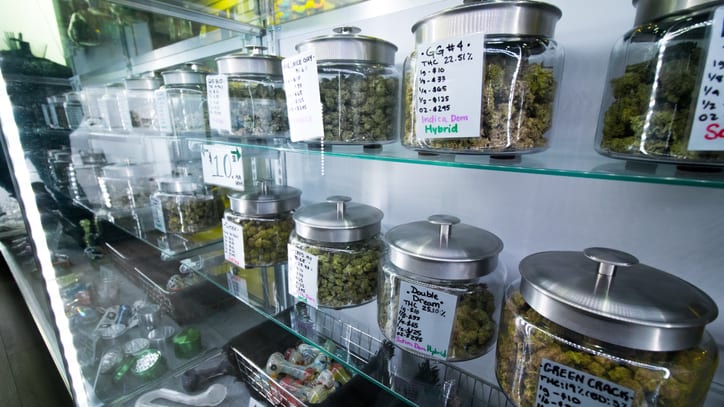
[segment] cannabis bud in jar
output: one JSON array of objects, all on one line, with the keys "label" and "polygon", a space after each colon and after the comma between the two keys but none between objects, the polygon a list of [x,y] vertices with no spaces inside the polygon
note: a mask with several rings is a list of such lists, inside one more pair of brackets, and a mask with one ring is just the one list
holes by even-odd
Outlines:
[{"label": "cannabis bud in jar", "polygon": [[158,181],[158,191],[154,193],[151,199],[151,204],[153,208],[154,224],[157,229],[166,233],[195,233],[219,225],[221,216],[219,212],[221,197],[206,187],[200,177],[188,176],[190,177],[163,178]]}]

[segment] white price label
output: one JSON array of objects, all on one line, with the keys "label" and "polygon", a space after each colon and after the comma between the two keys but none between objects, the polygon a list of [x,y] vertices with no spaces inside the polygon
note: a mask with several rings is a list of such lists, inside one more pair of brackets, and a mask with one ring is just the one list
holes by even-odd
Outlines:
[{"label": "white price label", "polygon": [[230,293],[236,297],[244,300],[248,299],[248,293],[247,284],[245,279],[241,277],[236,275],[233,271],[227,272],[227,282]]},{"label": "white price label", "polygon": [[154,227],[161,232],[166,233],[163,209],[161,201],[158,197],[152,196],[150,199]]},{"label": "white price label", "polygon": [[169,108],[169,100],[167,94],[165,90],[156,90],[154,96],[155,94],[155,99],[156,119],[159,130],[163,132],[171,132],[172,130],[170,113]]},{"label": "white price label", "polygon": [[480,137],[480,130],[484,51],[484,36],[480,34],[430,43],[416,47],[417,59],[415,68],[414,97],[416,136],[421,139],[464,138]]},{"label": "white price label", "polygon": [[244,190],[244,172],[242,160],[242,151],[240,147],[234,146],[214,144],[202,145],[201,152],[201,158],[203,177],[205,183],[240,190]]},{"label": "white price label", "polygon": [[538,386],[536,397],[536,406],[544,407],[549,406],[604,407],[631,407],[636,393],[631,389],[598,377],[546,359],[542,359],[539,373]]},{"label": "white price label", "polygon": [[700,87],[687,150],[694,151],[724,151],[724,6],[715,9],[711,30],[711,36],[707,56]]},{"label": "white price label", "polygon": [[209,75],[206,77],[207,85],[207,102],[209,118],[209,125],[211,129],[231,132],[231,117],[228,87],[228,81],[225,75]]},{"label": "white price label", "polygon": [[290,244],[288,246],[288,280],[289,294],[299,301],[304,302],[317,309],[318,305],[318,260],[317,256],[307,253]]},{"label": "white price label", "polygon": [[243,268],[245,267],[244,244],[243,227],[240,225],[226,219],[222,219],[223,242],[224,250],[224,256],[226,260],[235,265]]},{"label": "white price label", "polygon": [[402,281],[401,280],[399,298],[395,341],[398,346],[423,353],[432,358],[445,359],[447,355],[457,303],[457,296],[440,291]]},{"label": "white price label", "polygon": [[309,52],[285,58],[282,63],[291,141],[293,142],[323,138],[324,130],[316,58],[313,53]]}]

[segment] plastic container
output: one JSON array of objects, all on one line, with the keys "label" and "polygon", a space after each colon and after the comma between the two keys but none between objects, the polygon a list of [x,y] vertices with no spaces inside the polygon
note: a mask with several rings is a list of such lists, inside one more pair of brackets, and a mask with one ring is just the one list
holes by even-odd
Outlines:
[{"label": "plastic container", "polygon": [[[380,235],[383,213],[378,208],[363,204],[350,202],[351,198],[344,196],[330,196],[327,201],[302,207],[294,212],[295,229],[290,236],[289,263],[290,282],[290,289],[302,296],[312,294],[307,302],[325,307],[340,308],[363,304],[373,300],[376,296],[379,264],[384,251],[384,244]],[[302,275],[313,277],[304,281],[305,289],[301,289],[293,277]],[[316,282],[313,287],[305,287],[312,281]]]},{"label": "plastic container", "polygon": [[544,405],[669,406],[702,406],[718,362],[717,346],[704,327],[716,318],[718,310],[712,299],[699,289],[673,275],[638,262],[636,258],[626,253],[606,248],[590,248],[583,251],[558,251],[537,253],[524,258],[519,265],[521,280],[509,288],[498,337],[496,373],[501,388],[515,405],[522,407]]},{"label": "plastic container", "polygon": [[169,131],[175,135],[179,135],[188,133],[204,135],[208,134],[209,129],[208,110],[206,98],[206,73],[187,69],[174,70],[162,72],[164,84],[160,90],[156,91],[156,96],[160,104],[159,113],[167,114],[168,123],[163,123],[164,119],[160,119],[159,129]]},{"label": "plastic container", "polygon": [[[620,159],[649,161],[687,165],[724,165],[724,148],[716,140],[721,130],[719,124],[723,109],[712,107],[719,104],[715,95],[704,93],[704,88],[718,86],[706,75],[719,73],[718,69],[707,61],[720,56],[721,47],[715,40],[721,30],[721,21],[715,21],[714,14],[724,6],[721,1],[702,0],[690,1],[652,0],[635,0],[636,12],[634,27],[620,38],[612,49],[595,144],[598,153]],[[709,53],[710,39],[717,52]]]},{"label": "plastic container", "polygon": [[159,130],[159,118],[157,114],[157,108],[155,100],[155,91],[161,87],[163,81],[159,78],[151,77],[143,77],[139,78],[131,78],[125,79],[125,88],[124,97],[130,117],[131,128],[143,130]]},{"label": "plastic container", "polygon": [[[402,144],[409,149],[434,152],[503,155],[515,155],[545,150],[549,146],[557,90],[563,67],[563,51],[553,38],[556,24],[563,13],[556,7],[543,2],[521,0],[471,2],[429,16],[412,25],[417,50],[405,60],[402,97],[404,101],[402,125],[403,129]],[[473,60],[480,55],[477,49],[467,49],[464,44],[474,47],[482,42],[481,99],[479,117],[475,106],[470,113],[464,109],[477,101],[469,96],[472,81],[467,73],[455,74],[453,69],[464,69],[457,63],[462,58]],[[421,53],[430,53],[433,45],[436,53],[444,48],[446,53],[436,58],[440,66],[417,67]],[[460,102],[467,97],[471,103]],[[477,67],[466,65],[468,70]]]},{"label": "plastic container", "polygon": [[151,198],[151,205],[153,209],[154,223],[155,228],[165,233],[196,233],[219,225],[221,221],[221,215],[223,211],[223,201],[204,184],[201,177],[192,176],[188,177],[162,178],[158,180],[158,189]]},{"label": "plastic container", "polygon": [[502,251],[503,243],[495,234],[460,222],[458,218],[446,215],[433,215],[426,220],[396,226],[385,234],[388,250],[382,263],[382,277],[378,292],[378,322],[382,333],[399,347],[427,358],[456,361],[479,357],[491,350],[497,336],[497,328],[504,291],[506,269],[498,261],[498,254]]},{"label": "plastic container", "polygon": [[127,210],[131,209],[149,207],[150,203],[150,198],[155,189],[154,176],[154,168],[152,163],[130,163],[109,165],[103,168],[102,175],[99,179],[99,183],[103,197],[104,204],[108,209],[117,210]]},{"label": "plastic container", "polygon": [[[400,73],[394,66],[397,48],[394,44],[374,37],[359,35],[360,29],[355,27],[341,27],[334,29],[335,34],[316,37],[295,45],[298,52],[313,52],[317,59],[320,93],[324,126],[324,143],[329,144],[351,144],[372,145],[392,142],[398,138],[399,94]],[[317,143],[321,140],[312,139],[308,142]]]}]

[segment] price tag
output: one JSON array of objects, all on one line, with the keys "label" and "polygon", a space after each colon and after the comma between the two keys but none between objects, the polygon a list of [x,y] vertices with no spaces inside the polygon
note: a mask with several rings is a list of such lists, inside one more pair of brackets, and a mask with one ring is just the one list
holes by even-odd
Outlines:
[{"label": "price tag", "polygon": [[398,308],[396,332],[396,342],[398,346],[423,353],[432,358],[445,359],[448,351],[457,301],[457,296],[443,292],[401,281]]},{"label": "price tag", "polygon": [[416,48],[417,58],[415,70],[415,97],[414,104],[416,111],[415,117],[416,135],[422,139],[469,138],[480,137],[480,127],[484,50],[484,35],[476,34],[469,36],[430,43]]},{"label": "price tag", "polygon": [[154,95],[155,97],[155,101],[156,119],[159,130],[163,132],[171,132],[172,130],[170,113],[169,108],[169,102],[167,94],[165,90],[157,90]]},{"label": "price tag", "polygon": [[248,299],[248,293],[247,284],[245,279],[241,277],[236,275],[233,271],[227,272],[227,282],[230,293],[234,296],[241,299]]},{"label": "price tag", "polygon": [[156,229],[164,233],[166,233],[165,223],[164,218],[163,209],[161,201],[158,197],[152,196],[150,199],[153,221],[155,229]]},{"label": "price tag", "polygon": [[288,280],[289,294],[299,301],[303,302],[315,308],[318,308],[318,260],[317,256],[307,253],[290,244],[288,246]]},{"label": "price tag", "polygon": [[203,177],[205,183],[240,190],[244,190],[244,173],[242,159],[242,152],[240,148],[236,146],[232,146],[216,144],[209,144],[201,146],[201,158]]},{"label": "price tag", "polygon": [[225,75],[207,75],[206,79],[207,83],[207,102],[209,118],[209,125],[211,129],[231,132],[230,101],[229,103],[228,82]]},{"label": "price tag", "polygon": [[635,394],[633,390],[615,383],[546,359],[542,359],[539,373],[538,386],[536,397],[536,406],[604,407],[631,407]]},{"label": "price tag", "polygon": [[710,41],[707,56],[700,87],[687,150],[694,151],[724,151],[724,7],[720,7],[715,10],[712,24]]},{"label": "price tag", "polygon": [[222,223],[224,254],[225,260],[237,266],[244,268],[245,265],[243,226],[223,218]]},{"label": "price tag", "polygon": [[312,53],[308,52],[285,58],[282,63],[284,83],[287,97],[287,107],[291,141],[293,142],[316,139],[322,139],[324,132],[321,103],[316,58]]}]

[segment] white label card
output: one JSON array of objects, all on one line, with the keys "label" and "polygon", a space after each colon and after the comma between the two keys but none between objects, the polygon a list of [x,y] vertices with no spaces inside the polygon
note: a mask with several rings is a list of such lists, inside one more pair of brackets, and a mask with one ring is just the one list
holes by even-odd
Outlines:
[{"label": "white label card", "polygon": [[414,105],[416,110],[415,115],[416,136],[421,139],[466,138],[480,137],[480,130],[484,51],[484,36],[479,34],[456,38],[426,44],[416,47],[417,58],[414,77],[415,95]]},{"label": "white label card", "polygon": [[401,281],[397,316],[396,337],[395,341],[398,346],[426,354],[432,358],[445,359],[447,355],[457,303],[457,296],[440,291],[402,281]]},{"label": "white label card", "polygon": [[163,209],[161,201],[157,196],[151,196],[150,201],[154,226],[156,229],[164,233],[166,233],[165,223],[164,218]]},{"label": "white label card", "polygon": [[209,75],[206,77],[207,85],[207,102],[209,118],[209,125],[211,129],[231,132],[231,126],[230,107],[228,87],[228,81],[225,75]]},{"label": "white label card", "polygon": [[707,56],[700,87],[688,145],[688,151],[724,151],[724,6],[715,9],[711,30],[711,36]]},{"label": "white label card", "polygon": [[235,265],[243,268],[245,267],[244,244],[243,227],[236,223],[222,218],[223,244],[225,260]]},{"label": "white label card", "polygon": [[171,132],[172,130],[168,96],[165,90],[157,90],[154,95],[155,99],[156,119],[159,130],[163,132]]},{"label": "white label card", "polygon": [[595,376],[546,359],[542,359],[539,375],[535,405],[542,407],[552,406],[559,407],[631,407],[636,393],[631,389]]},{"label": "white label card", "polygon": [[309,52],[285,58],[282,63],[291,141],[295,142],[323,138],[324,130],[316,58],[313,53]]},{"label": "white label card", "polygon": [[220,144],[206,144],[201,147],[201,159],[204,182],[207,184],[216,185],[242,191],[244,187],[244,172],[242,160],[242,151],[240,147]]},{"label": "white label card", "polygon": [[318,308],[318,260],[317,256],[307,253],[290,244],[288,246],[288,280],[289,294],[293,296],[296,300],[303,302],[315,308]]},{"label": "white label card", "polygon": [[244,300],[248,300],[248,293],[247,284],[245,279],[236,275],[233,271],[227,272],[227,281],[230,293],[236,297]]}]

